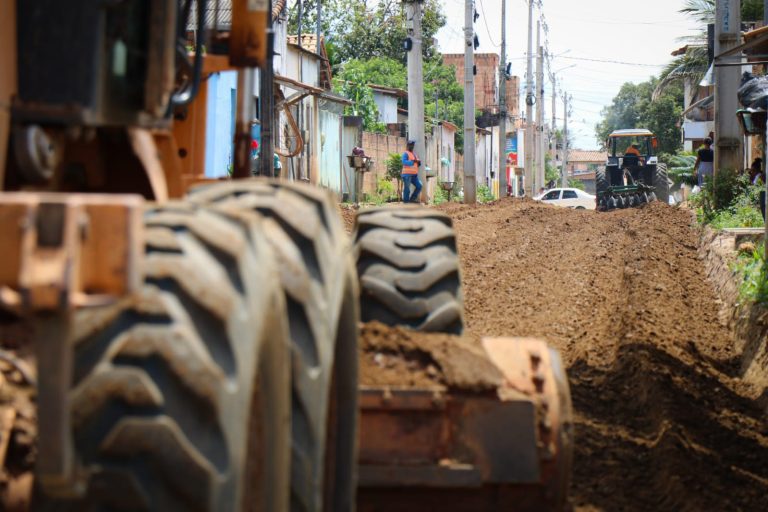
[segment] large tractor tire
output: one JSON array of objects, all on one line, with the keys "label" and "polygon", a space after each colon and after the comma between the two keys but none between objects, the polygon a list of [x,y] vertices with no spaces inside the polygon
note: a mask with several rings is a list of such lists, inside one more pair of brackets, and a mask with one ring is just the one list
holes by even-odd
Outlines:
[{"label": "large tractor tire", "polygon": [[379,321],[388,325],[401,325],[417,330],[460,334],[463,329],[463,301],[460,276],[460,268],[455,235],[450,217],[430,208],[397,206],[366,210],[358,213],[354,237],[356,259],[361,292],[361,313],[363,321]]},{"label": "large tractor tire", "polygon": [[114,305],[85,309],[75,315],[71,336],[74,353],[74,379],[69,399],[77,475],[84,475],[83,488],[40,488],[33,509],[64,511],[129,510],[206,511],[287,510],[290,460],[290,355],[285,307],[272,249],[261,236],[261,222],[257,215],[244,213],[234,215],[215,208],[203,208],[180,202],[147,209],[145,214],[146,234],[143,287],[137,294]]},{"label": "large tractor tire", "polygon": [[609,209],[609,199],[607,193],[609,185],[605,169],[598,169],[596,172],[596,196],[598,204],[596,205],[598,210],[604,211]]},{"label": "large tractor tire", "polygon": [[357,375],[357,333],[359,316],[357,283],[348,239],[333,201],[327,192],[307,185],[282,183],[274,180],[256,179],[231,182],[202,187],[189,194],[193,203],[214,205],[232,211],[251,210],[265,218],[267,236],[277,255],[280,277],[287,305],[292,349],[292,408],[291,511],[353,511],[356,483]]},{"label": "large tractor tire", "polygon": [[663,163],[657,163],[654,174],[653,183],[656,199],[664,204],[669,204],[669,185],[667,165]]}]

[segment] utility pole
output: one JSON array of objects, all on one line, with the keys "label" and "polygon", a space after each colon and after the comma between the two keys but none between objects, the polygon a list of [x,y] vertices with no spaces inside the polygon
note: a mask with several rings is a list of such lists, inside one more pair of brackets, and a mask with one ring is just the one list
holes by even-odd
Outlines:
[{"label": "utility pole", "polygon": [[563,143],[563,153],[561,175],[561,186],[564,188],[568,186],[567,166],[568,154],[568,134],[569,98],[567,93],[563,91],[564,113],[564,120]]},{"label": "utility pole", "polygon": [[[426,160],[425,147],[424,118],[423,71],[422,54],[422,35],[421,30],[422,0],[406,1],[406,19],[408,34],[412,43],[411,50],[407,52],[408,107],[408,138],[415,140],[414,151],[419,158]],[[423,186],[421,197],[422,203],[427,201],[426,173],[424,167],[425,161],[418,167],[418,176]]]},{"label": "utility pole", "polygon": [[556,102],[557,104],[556,75],[550,70],[552,86],[552,117],[550,139],[553,145],[552,155],[556,166],[558,161],[557,139],[556,124]]},{"label": "utility pole", "polygon": [[501,0],[501,55],[499,67],[499,172],[499,198],[506,197],[507,193],[506,152],[506,120],[507,116],[506,103],[506,0]]},{"label": "utility pole", "polygon": [[[557,96],[556,83],[556,77],[554,73],[551,74],[552,88],[552,119],[551,128],[553,135],[556,131],[556,100]],[[555,155],[556,153],[556,144],[555,146]]]},{"label": "utility pole", "polygon": [[260,122],[259,175],[264,176],[274,176],[274,163],[273,159],[274,151],[273,129],[274,121],[274,33],[271,14],[273,1],[269,0],[266,5],[267,10],[266,49],[266,62],[260,70],[259,81],[259,93],[260,99],[259,118]]},{"label": "utility pole", "polygon": [[534,179],[533,146],[534,139],[533,124],[533,105],[535,101],[533,86],[533,71],[532,67],[533,51],[533,14],[534,0],[529,0],[528,27],[527,62],[526,73],[526,124],[524,153],[525,155],[524,172],[525,180],[525,188],[531,191],[530,197],[534,196],[536,191]]},{"label": "utility pole", "polygon": [[473,0],[465,0],[465,55],[464,78],[464,199],[466,204],[476,204],[475,152],[475,111],[474,78],[473,68],[474,60]]},{"label": "utility pole", "polygon": [[743,167],[743,157],[742,136],[736,113],[739,108],[738,104],[737,93],[740,83],[740,77],[741,71],[739,66],[717,66],[723,61],[717,56],[740,44],[741,38],[741,0],[716,0],[715,47],[715,60],[714,64],[715,84],[715,158],[714,173],[727,169],[737,170]]},{"label": "utility pole", "polygon": [[536,78],[537,96],[536,108],[537,116],[537,179],[536,181],[539,186],[544,186],[545,180],[545,163],[544,138],[544,89],[543,66],[543,48],[541,45],[541,23],[537,22],[537,45],[538,49],[537,58],[537,74]]},{"label": "utility pole", "polygon": [[321,42],[322,24],[322,0],[317,0],[317,9],[316,32],[316,52],[318,56],[321,56],[321,47],[320,40]]}]

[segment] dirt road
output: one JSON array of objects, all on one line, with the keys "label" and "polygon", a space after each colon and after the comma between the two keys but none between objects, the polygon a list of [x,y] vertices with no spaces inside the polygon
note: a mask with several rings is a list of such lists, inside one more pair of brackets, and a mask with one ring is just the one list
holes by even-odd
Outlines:
[{"label": "dirt road", "polygon": [[691,213],[656,203],[644,208],[603,213],[571,210],[512,200],[473,207],[452,204],[441,208],[454,218],[461,252],[468,329],[474,336],[499,335],[534,336],[544,338],[561,351],[567,366],[575,409],[576,449],[571,497],[575,510],[691,510],[768,510],[768,439],[764,413],[756,399],[757,391],[744,386],[736,377],[740,349],[726,326],[718,320],[719,303],[697,254],[698,234],[691,226]]}]

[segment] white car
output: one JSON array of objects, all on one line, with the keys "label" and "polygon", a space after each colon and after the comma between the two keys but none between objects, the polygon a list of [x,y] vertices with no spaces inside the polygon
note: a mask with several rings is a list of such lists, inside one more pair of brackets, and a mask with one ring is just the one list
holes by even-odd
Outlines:
[{"label": "white car", "polygon": [[596,197],[582,190],[573,188],[553,188],[534,198],[534,200],[540,201],[549,204],[576,209],[589,209],[594,210],[596,207]]}]

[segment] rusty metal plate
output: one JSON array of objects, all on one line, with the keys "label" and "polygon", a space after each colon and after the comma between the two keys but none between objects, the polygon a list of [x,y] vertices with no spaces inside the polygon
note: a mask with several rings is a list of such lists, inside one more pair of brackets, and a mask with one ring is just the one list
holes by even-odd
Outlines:
[{"label": "rusty metal plate", "polygon": [[267,10],[268,2],[261,0],[232,0],[232,22],[229,43],[230,65],[237,67],[261,67],[267,63],[267,35],[266,31],[268,14]]},{"label": "rusty metal plate", "polygon": [[47,311],[106,303],[116,300],[140,287],[140,265],[143,258],[143,198],[132,195],[75,194],[13,192],[0,194],[0,247],[4,248],[0,257],[0,306],[21,312]]}]

